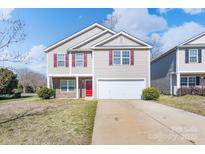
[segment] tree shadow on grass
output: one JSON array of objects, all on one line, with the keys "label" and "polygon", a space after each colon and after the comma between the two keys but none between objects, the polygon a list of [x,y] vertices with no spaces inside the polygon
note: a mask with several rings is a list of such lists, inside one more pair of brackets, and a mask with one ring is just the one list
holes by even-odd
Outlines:
[{"label": "tree shadow on grass", "polygon": [[11,96],[13,95],[0,95],[0,100],[12,100],[13,98],[13,100],[25,98],[30,98],[34,96],[22,96],[19,98],[15,98]]}]

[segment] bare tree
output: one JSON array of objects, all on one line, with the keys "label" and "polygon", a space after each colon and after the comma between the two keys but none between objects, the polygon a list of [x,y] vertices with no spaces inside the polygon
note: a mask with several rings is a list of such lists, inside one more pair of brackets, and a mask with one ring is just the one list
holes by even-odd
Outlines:
[{"label": "bare tree", "polygon": [[24,55],[20,54],[20,51],[11,51],[11,47],[15,44],[16,44],[26,39],[26,35],[24,31],[25,24],[19,19],[9,19],[3,18],[3,14],[2,16],[0,15],[1,19],[0,17],[0,61],[18,62],[22,62],[25,59],[26,55]]},{"label": "bare tree", "polygon": [[24,69],[18,69],[16,70],[18,81],[19,79],[19,84],[23,86],[23,90],[25,93],[25,89],[27,86],[31,86],[34,90],[35,92],[37,88],[42,86],[46,86],[46,79],[45,75],[32,71],[26,68],[22,68]]}]

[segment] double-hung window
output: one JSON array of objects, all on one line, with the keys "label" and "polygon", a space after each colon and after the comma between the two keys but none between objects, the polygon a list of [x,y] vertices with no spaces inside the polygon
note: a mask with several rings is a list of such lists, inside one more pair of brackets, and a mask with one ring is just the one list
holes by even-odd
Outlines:
[{"label": "double-hung window", "polygon": [[186,80],[188,80],[187,77],[181,77],[181,86],[187,86],[188,81]]},{"label": "double-hung window", "polygon": [[82,53],[76,53],[75,56],[75,66],[83,66],[84,64],[84,54]]},{"label": "double-hung window", "polygon": [[75,80],[60,80],[60,87],[61,91],[65,92],[74,91],[75,89]]},{"label": "double-hung window", "polygon": [[121,64],[121,51],[114,51],[113,56],[113,64],[117,65],[120,64]]},{"label": "double-hung window", "polygon": [[130,51],[128,50],[115,50],[113,53],[113,64],[115,65],[117,65],[124,64],[122,65],[126,64],[130,64]]},{"label": "double-hung window", "polygon": [[189,86],[196,86],[196,77],[189,77]]},{"label": "double-hung window", "polygon": [[128,51],[122,51],[122,64],[130,64],[130,52]]},{"label": "double-hung window", "polygon": [[195,76],[193,77],[181,77],[181,86],[192,87],[192,86],[196,86],[196,77]]},{"label": "double-hung window", "polygon": [[65,66],[65,54],[57,54],[57,65],[60,66]]},{"label": "double-hung window", "polygon": [[189,63],[198,63],[198,49],[189,49]]}]

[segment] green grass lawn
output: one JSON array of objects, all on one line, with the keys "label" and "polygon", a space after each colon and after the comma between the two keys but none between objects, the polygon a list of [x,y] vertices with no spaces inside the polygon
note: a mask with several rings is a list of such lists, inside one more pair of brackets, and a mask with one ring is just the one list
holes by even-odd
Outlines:
[{"label": "green grass lawn", "polygon": [[197,114],[205,116],[205,97],[203,96],[198,96],[190,95],[182,96],[178,97],[174,96],[161,95],[158,101],[156,102],[163,104],[171,106],[177,108],[182,109],[186,111],[192,112]]},{"label": "green grass lawn", "polygon": [[[96,101],[79,100],[59,99],[42,100],[38,99],[39,100],[32,100],[25,102],[20,101],[13,103],[16,106],[6,103],[0,104],[0,116],[1,116],[6,118],[0,120],[0,144],[91,144],[92,134],[97,103]],[[4,117],[3,114],[8,115]]]}]

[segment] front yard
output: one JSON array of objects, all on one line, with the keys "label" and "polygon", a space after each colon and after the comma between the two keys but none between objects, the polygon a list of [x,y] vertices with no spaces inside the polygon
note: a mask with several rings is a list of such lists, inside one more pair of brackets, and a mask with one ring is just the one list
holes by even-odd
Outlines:
[{"label": "front yard", "polygon": [[96,101],[77,100],[61,99],[41,100],[36,98],[32,100],[10,102],[4,103],[0,103],[0,144],[90,144],[91,142],[92,134],[97,103]]},{"label": "front yard", "polygon": [[201,115],[205,116],[205,97],[203,96],[187,95],[179,97],[173,96],[161,95],[158,101],[156,102],[167,105],[181,109],[191,112]]}]

